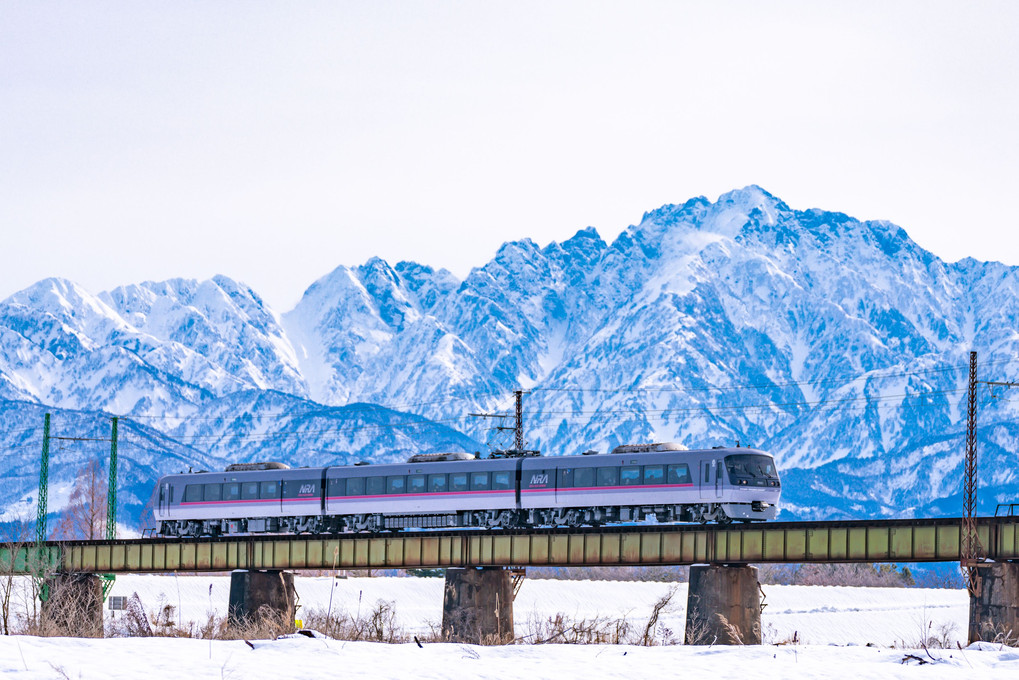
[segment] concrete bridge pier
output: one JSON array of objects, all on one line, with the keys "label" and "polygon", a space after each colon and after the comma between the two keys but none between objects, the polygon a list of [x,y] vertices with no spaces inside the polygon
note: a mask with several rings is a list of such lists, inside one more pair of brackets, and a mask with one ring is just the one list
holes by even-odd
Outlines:
[{"label": "concrete bridge pier", "polygon": [[513,599],[513,586],[509,570],[499,567],[479,568],[446,568],[443,609],[442,632],[448,640],[475,644],[504,644],[514,640]]},{"label": "concrete bridge pier", "polygon": [[103,596],[101,579],[97,574],[87,573],[59,573],[45,579],[46,599],[43,600],[41,608],[41,634],[54,636],[71,637],[102,638],[104,634],[103,623]]},{"label": "concrete bridge pier", "polygon": [[728,645],[761,644],[761,602],[757,568],[750,566],[698,565],[690,567],[685,644],[699,645],[722,644]]},{"label": "concrete bridge pier", "polygon": [[1019,562],[994,562],[977,567],[978,595],[970,594],[970,606],[968,636],[969,642],[986,641],[1015,645],[1019,640]]},{"label": "concrete bridge pier", "polygon": [[231,575],[228,616],[228,627],[235,629],[266,626],[268,633],[290,633],[295,630],[296,594],[293,573],[277,570],[234,570]]}]

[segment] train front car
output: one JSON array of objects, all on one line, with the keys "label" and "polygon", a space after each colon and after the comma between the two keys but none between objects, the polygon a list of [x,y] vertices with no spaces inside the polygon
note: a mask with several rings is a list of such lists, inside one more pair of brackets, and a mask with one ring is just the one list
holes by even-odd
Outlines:
[{"label": "train front car", "polygon": [[780,486],[773,458],[762,451],[744,448],[722,448],[702,450],[689,450],[670,442],[640,445],[623,445],[606,454],[525,459],[521,465],[520,496],[525,523],[531,525],[575,526],[642,521],[652,518],[661,523],[694,522],[767,521],[776,517]]},{"label": "train front car", "polygon": [[720,461],[715,463],[717,488],[720,492],[715,520],[725,523],[731,520],[752,521],[772,520],[776,518],[781,489],[781,484],[773,457],[760,450],[744,448],[714,450],[723,453]]}]

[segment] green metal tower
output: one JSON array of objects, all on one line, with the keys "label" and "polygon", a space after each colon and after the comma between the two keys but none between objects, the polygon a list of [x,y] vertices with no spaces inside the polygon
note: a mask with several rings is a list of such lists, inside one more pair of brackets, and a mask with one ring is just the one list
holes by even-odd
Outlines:
[{"label": "green metal tower", "polygon": [[47,535],[48,474],[51,414],[47,412],[44,416],[43,441],[39,486],[36,537],[36,542],[39,547],[46,541]]},{"label": "green metal tower", "polygon": [[34,561],[33,576],[38,588],[39,599],[43,602],[47,601],[49,597],[49,586],[43,575],[45,569],[46,557],[44,550],[44,544],[47,538],[48,486],[49,451],[50,437],[51,413],[45,413],[44,418],[43,443],[41,461],[36,534],[36,553]]},{"label": "green metal tower", "polygon": [[[118,441],[118,417],[114,416],[112,419],[110,461],[108,487],[108,499],[106,530],[106,540],[116,540],[116,532],[117,491]],[[103,597],[105,602],[113,586],[116,578],[113,573],[100,574]]]},{"label": "green metal tower", "polygon": [[116,536],[117,490],[117,467],[118,463],[117,456],[118,434],[118,417],[112,417],[111,445],[108,489],[108,508],[106,530],[106,536],[107,540],[114,540]]}]

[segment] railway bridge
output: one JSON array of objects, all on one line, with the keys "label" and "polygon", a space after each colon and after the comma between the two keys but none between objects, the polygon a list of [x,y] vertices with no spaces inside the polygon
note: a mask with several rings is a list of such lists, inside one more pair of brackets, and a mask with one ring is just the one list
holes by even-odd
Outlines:
[{"label": "railway bridge", "polygon": [[[713,621],[721,614],[730,627],[758,628],[757,638],[743,630],[742,641],[759,639],[759,592],[754,563],[868,563],[959,562],[963,557],[963,522],[959,518],[744,524],[723,526],[655,525],[491,531],[472,530],[328,535],[257,535],[188,539],[149,538],[133,540],[67,541],[25,545],[0,544],[0,564],[15,573],[43,575],[96,587],[84,574],[242,571],[234,573],[230,609],[255,610],[254,602],[292,606],[292,580],[280,576],[296,570],[447,568],[446,608],[451,621],[469,614],[475,637],[512,629],[512,590],[507,569],[540,566],[613,566],[692,565],[687,630],[706,628],[690,623],[693,615]],[[971,595],[970,640],[982,639],[1005,628],[1019,633],[1019,516],[978,518],[975,524],[984,561],[978,570],[980,587]],[[463,638],[466,627],[450,623],[448,630]]]}]

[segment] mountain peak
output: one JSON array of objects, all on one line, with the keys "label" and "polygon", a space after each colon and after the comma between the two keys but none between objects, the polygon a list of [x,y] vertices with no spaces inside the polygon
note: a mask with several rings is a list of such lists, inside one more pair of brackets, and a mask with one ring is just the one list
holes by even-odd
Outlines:
[{"label": "mountain peak", "polygon": [[110,321],[119,326],[124,324],[117,314],[98,296],[94,295],[73,281],[57,277],[48,277],[12,295],[5,302],[23,305],[27,307],[48,312],[58,318],[66,320],[81,316],[84,312],[92,318],[100,318]]},{"label": "mountain peak", "polygon": [[713,206],[715,212],[729,215],[730,219],[725,220],[728,227],[741,227],[746,221],[740,219],[759,213],[757,222],[775,225],[779,213],[791,210],[784,202],[757,185],[749,185],[743,188],[727,192],[721,195]]},{"label": "mountain peak", "polygon": [[720,195],[717,201],[719,203],[737,203],[742,205],[759,206],[766,204],[775,204],[787,208],[783,201],[758,185],[754,184],[750,184],[742,188],[731,190]]}]

